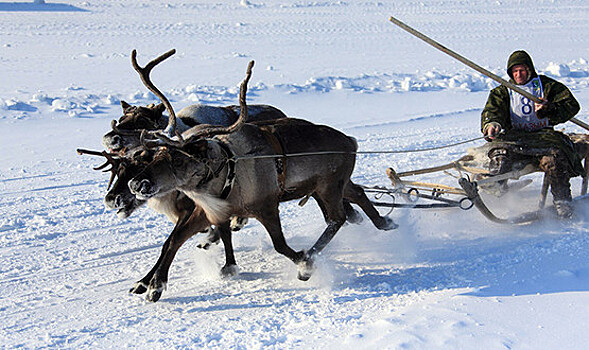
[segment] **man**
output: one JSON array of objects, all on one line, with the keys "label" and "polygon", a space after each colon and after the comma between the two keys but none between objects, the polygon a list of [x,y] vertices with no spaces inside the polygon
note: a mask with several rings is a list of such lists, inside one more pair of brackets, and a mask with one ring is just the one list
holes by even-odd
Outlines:
[{"label": "man", "polygon": [[570,188],[570,178],[581,174],[583,170],[579,157],[575,152],[571,140],[563,133],[553,130],[553,126],[567,121],[576,115],[580,109],[579,104],[566,86],[544,75],[537,75],[531,57],[524,51],[515,51],[509,56],[507,70],[512,82],[541,99],[544,103],[538,104],[504,86],[500,86],[491,90],[481,118],[481,129],[487,140],[492,143],[489,153],[491,174],[499,174],[513,170],[519,162],[535,162],[546,173],[558,216],[562,218],[571,218],[573,214],[572,200]]}]

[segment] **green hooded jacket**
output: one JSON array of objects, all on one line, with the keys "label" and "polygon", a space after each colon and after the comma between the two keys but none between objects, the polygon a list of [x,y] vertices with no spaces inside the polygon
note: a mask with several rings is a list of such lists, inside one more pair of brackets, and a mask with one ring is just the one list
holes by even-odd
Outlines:
[{"label": "green hooded jacket", "polygon": [[[512,128],[510,110],[510,96],[508,88],[502,85],[491,90],[488,99],[481,116],[481,131],[484,131],[489,123],[498,123],[505,132],[491,142],[501,143],[505,142],[528,148],[541,149],[552,149],[557,148],[563,151],[569,159],[573,170],[580,176],[583,170],[579,157],[574,151],[571,141],[566,135],[551,128],[546,128],[535,131],[516,130]],[[510,77],[510,82],[515,83],[511,74],[511,68],[516,65],[523,64],[529,68],[531,73],[530,79],[539,77],[542,85],[544,98],[553,105],[552,112],[547,116],[550,127],[567,121],[574,117],[580,109],[580,105],[565,85],[544,75],[537,75],[531,57],[524,51],[516,51],[508,58],[507,71]]]}]

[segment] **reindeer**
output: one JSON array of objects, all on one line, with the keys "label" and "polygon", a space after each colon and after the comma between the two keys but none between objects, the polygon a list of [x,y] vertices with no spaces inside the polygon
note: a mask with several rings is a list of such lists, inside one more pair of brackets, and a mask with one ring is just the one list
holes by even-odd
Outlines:
[{"label": "reindeer", "polygon": [[[188,106],[180,110],[177,115],[167,117],[163,115],[169,102],[157,88],[147,86],[151,91],[162,100],[162,103],[145,106],[133,106],[122,100],[121,105],[124,114],[117,121],[113,120],[111,124],[112,130],[103,136],[102,143],[112,153],[139,146],[139,137],[142,130],[164,130],[168,124],[175,124],[176,132],[182,132],[197,125],[204,124],[228,126],[236,122],[239,115],[239,106],[233,105],[222,107],[198,104]],[[261,104],[248,106],[248,121],[263,121],[288,117],[282,111],[270,105]],[[145,84],[149,85],[149,78],[145,79],[141,76],[147,74],[153,67],[175,53],[173,49],[147,64],[144,68],[139,66],[136,59],[136,51],[131,52],[132,67],[137,71]]]},{"label": "reindeer", "polygon": [[[122,218],[126,218],[142,205],[146,204],[157,212],[164,214],[177,226],[182,225],[195,209],[195,203],[183,193],[179,191],[173,191],[163,196],[145,200],[141,200],[131,193],[127,184],[133,177],[145,168],[147,164],[153,157],[153,152],[141,151],[122,157],[118,154],[78,149],[78,153],[100,156],[104,156],[107,160],[104,164],[93,169],[98,170],[104,169],[110,164],[110,168],[103,171],[111,171],[111,177],[107,186],[109,190],[105,197],[105,203],[108,208],[117,210],[117,215]],[[237,217],[233,217],[230,224],[225,223],[218,225],[213,229],[208,228],[202,232],[208,232],[206,239],[197,246],[207,250],[211,244],[217,243],[223,237],[231,237],[229,230],[238,231],[244,224]],[[225,263],[220,272],[221,276],[229,277],[237,274],[238,268],[230,240],[224,244],[225,252]],[[153,276],[154,269],[132,287],[130,292],[139,294],[145,292],[150,281]],[[346,200],[345,205],[349,223],[358,223],[362,221],[361,216],[351,206]],[[175,228],[169,239],[174,239],[173,235],[182,230]]]},{"label": "reindeer", "polygon": [[[252,61],[248,67],[246,78],[240,87],[240,118],[229,127],[215,126],[197,126],[181,134],[178,140],[154,133],[166,145],[157,149],[151,163],[128,183],[129,189],[141,200],[161,197],[179,189],[197,204],[190,216],[178,223],[162,248],[162,253],[152,270],[136,284],[135,293],[147,293],[146,299],[154,302],[159,300],[166,285],[170,266],[176,253],[183,243],[199,231],[210,225],[224,225],[230,216],[252,217],[261,222],[271,237],[275,250],[299,265],[298,279],[308,280],[312,275],[314,257],[328,244],[346,220],[345,199],[360,206],[378,228],[385,231],[398,227],[390,218],[380,216],[361,188],[349,181],[354,167],[357,144],[355,140],[334,129],[294,118],[280,119],[273,122],[260,125],[245,123],[248,111],[245,100],[247,84],[251,76]],[[294,251],[286,242],[281,227],[278,206],[280,202],[314,196],[329,224],[317,242],[307,251]],[[231,249],[231,231],[227,229],[228,234],[220,235],[225,247]],[[286,156],[291,154],[303,154],[296,157]],[[174,129],[168,124],[167,130]]]},{"label": "reindeer", "polygon": [[[106,162],[94,170],[101,170],[110,165],[110,169],[103,170],[112,172],[107,188],[109,190],[105,197],[105,204],[107,208],[117,210],[117,216],[124,218],[128,217],[138,208],[146,204],[157,212],[164,214],[174,223],[180,225],[195,208],[194,202],[181,192],[175,190],[164,196],[147,200],[137,199],[129,190],[127,182],[144,168],[151,159],[154,153],[143,149],[127,150],[114,153],[101,152],[78,149],[78,153],[102,156],[106,157]],[[233,217],[230,225],[226,224],[217,225],[204,231],[209,233],[205,240],[197,246],[206,250],[212,244],[218,242],[227,230],[237,231],[247,223],[247,218]],[[136,126],[151,130],[164,129],[161,123],[157,126],[150,124],[150,118],[140,117],[153,114],[154,106],[142,107],[127,106],[129,113],[134,113],[133,119]],[[162,55],[151,62],[144,68],[140,67],[136,60],[136,54],[132,53],[132,65],[148,88],[155,93],[160,94],[149,78],[150,69],[145,69],[148,67],[153,68],[152,62],[161,61]],[[225,277],[237,274],[237,267],[232,247],[226,242],[225,247],[226,263],[221,270],[221,275]],[[252,110],[260,116],[256,117],[267,121],[282,113],[278,110],[272,111],[273,107],[269,107],[270,113],[265,117],[261,117],[266,107],[259,105],[263,107],[248,107],[248,112]],[[361,216],[348,202],[344,202],[349,223],[358,223],[362,221]],[[149,274],[132,288],[131,292],[140,293],[151,278]],[[159,98],[165,101],[165,96],[159,94]],[[162,116],[162,109],[156,113]],[[175,229],[170,238],[174,236]],[[156,108],[161,109],[161,104]],[[234,105],[229,107],[235,109]]]}]

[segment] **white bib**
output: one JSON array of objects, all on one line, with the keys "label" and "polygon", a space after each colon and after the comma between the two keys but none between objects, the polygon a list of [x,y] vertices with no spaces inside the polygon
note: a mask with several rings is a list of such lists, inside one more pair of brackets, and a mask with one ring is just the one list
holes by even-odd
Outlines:
[{"label": "white bib", "polygon": [[[540,129],[549,126],[548,118],[539,119],[535,112],[535,103],[532,101],[516,92],[509,90],[510,96],[510,110],[512,126],[514,129],[531,131]],[[536,77],[524,85],[520,85],[519,87],[535,96],[542,98],[543,96],[543,89],[539,77]]]}]

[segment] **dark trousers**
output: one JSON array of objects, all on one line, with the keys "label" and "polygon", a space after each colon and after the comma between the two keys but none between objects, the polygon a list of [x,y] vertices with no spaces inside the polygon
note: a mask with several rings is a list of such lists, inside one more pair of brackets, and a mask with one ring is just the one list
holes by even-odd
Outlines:
[{"label": "dark trousers", "polygon": [[517,164],[522,164],[531,163],[537,166],[547,174],[547,179],[550,186],[551,192],[555,201],[572,201],[570,186],[570,179],[573,175],[573,171],[569,161],[564,153],[557,149],[552,149],[540,155],[535,155],[523,154],[507,148],[494,148],[489,151],[488,155],[490,159],[489,169],[491,174],[496,175],[505,173],[514,170]]}]

